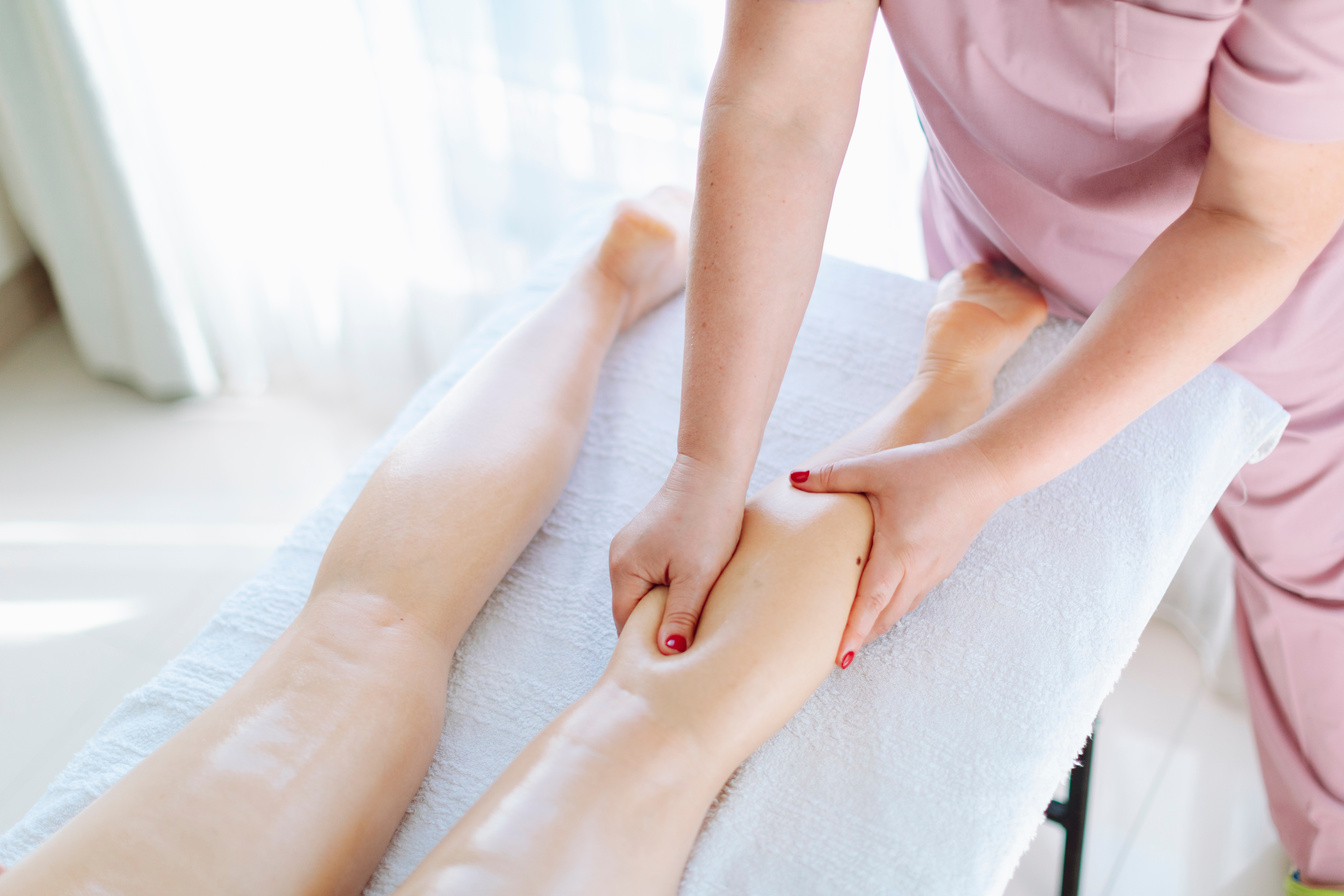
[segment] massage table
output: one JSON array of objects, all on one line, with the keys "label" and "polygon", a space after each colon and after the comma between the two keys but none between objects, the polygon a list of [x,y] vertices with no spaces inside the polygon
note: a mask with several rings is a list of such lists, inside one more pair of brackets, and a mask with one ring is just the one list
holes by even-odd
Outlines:
[{"label": "massage table", "polygon": [[[789,723],[738,769],[708,813],[682,881],[683,894],[995,894],[1002,891],[1091,730],[1091,725],[1197,531],[1242,465],[1268,454],[1286,423],[1286,413],[1242,378],[1215,365],[1141,417],[1092,456],[1047,485],[1011,501],[993,517],[953,574],[890,632],[860,653],[848,671],[833,673]],[[606,362],[582,453],[559,503],[462,640],[452,666],[444,733],[431,766],[366,891],[389,894],[536,733],[597,680],[615,644],[607,570],[608,540],[656,493],[675,455],[684,305],[677,297],[623,335]],[[22,820],[0,839],[0,864],[15,863],[221,695],[266,649],[302,607],[327,542],[372,470],[400,438],[492,344],[562,280],[585,240],[574,239],[464,343],[320,506],[298,525],[261,571],[229,597],[199,636],[149,683],[128,696]],[[751,479],[753,491],[847,431],[884,404],[911,376],[934,285],[826,258]],[[996,401],[1018,389],[1065,347],[1078,325],[1051,318],[1010,361],[996,383]]]}]

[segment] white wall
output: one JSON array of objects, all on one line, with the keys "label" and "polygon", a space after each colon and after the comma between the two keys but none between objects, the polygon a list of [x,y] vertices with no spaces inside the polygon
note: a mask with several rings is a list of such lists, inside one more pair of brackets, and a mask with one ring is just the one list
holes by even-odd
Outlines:
[{"label": "white wall", "polygon": [[31,256],[31,249],[15,221],[6,196],[0,187],[0,283],[2,283],[26,263]]}]

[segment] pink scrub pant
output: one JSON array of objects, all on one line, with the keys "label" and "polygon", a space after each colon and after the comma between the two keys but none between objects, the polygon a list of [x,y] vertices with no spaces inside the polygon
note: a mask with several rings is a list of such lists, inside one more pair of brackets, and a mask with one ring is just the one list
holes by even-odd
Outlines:
[{"label": "pink scrub pant", "polygon": [[1234,555],[1238,644],[1264,781],[1274,822],[1286,849],[1307,880],[1344,885],[1344,362],[1322,357],[1320,368],[1271,374],[1235,361],[1228,363],[1286,408],[1292,419],[1278,446],[1263,462],[1245,467],[1220,501],[1213,517]]},{"label": "pink scrub pant", "polygon": [[[1222,360],[1281,404],[1292,417],[1280,443],[1267,459],[1244,468],[1215,508],[1214,519],[1235,557],[1238,643],[1261,766],[1272,815],[1283,844],[1305,880],[1344,886],[1344,345],[1269,365],[1235,349]],[[950,256],[997,255],[989,245],[943,247],[933,225],[925,195],[924,230],[930,275],[937,278],[953,268]]]}]

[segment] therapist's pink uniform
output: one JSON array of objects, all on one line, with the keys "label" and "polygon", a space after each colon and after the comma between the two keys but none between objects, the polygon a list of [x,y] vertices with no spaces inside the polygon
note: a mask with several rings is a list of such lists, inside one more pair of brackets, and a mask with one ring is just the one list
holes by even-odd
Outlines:
[{"label": "therapist's pink uniform", "polygon": [[[1259,132],[1290,141],[1344,141],[1344,0],[958,0],[884,0],[883,13],[914,92],[932,152],[924,192],[925,235],[932,276],[977,259],[1006,257],[1043,286],[1053,312],[1080,320],[1091,312],[1159,233],[1187,209],[1209,148],[1206,105],[1211,91],[1234,116]],[[1218,507],[1216,518],[1235,554],[1240,644],[1264,778],[1280,836],[1306,878],[1344,883],[1344,235],[1337,235],[1278,312],[1222,358],[1287,408],[1292,423],[1269,459],[1245,469]]]}]

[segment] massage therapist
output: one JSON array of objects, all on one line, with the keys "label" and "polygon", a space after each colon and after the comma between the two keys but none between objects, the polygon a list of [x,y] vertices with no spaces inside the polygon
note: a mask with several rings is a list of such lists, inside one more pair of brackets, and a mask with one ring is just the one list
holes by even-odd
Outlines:
[{"label": "massage therapist", "polygon": [[873,545],[835,662],[844,667],[949,573],[996,508],[1075,465],[1144,411],[1216,360],[1245,376],[1290,411],[1291,423],[1272,456],[1245,470],[1214,516],[1236,559],[1237,627],[1248,696],[1273,818],[1301,877],[1288,882],[1289,893],[1344,891],[1344,236],[1344,4],[1337,0],[938,0],[729,0],[724,41],[705,107],[694,213],[678,457],[662,489],[611,544],[612,599],[618,625],[654,584],[671,586],[658,640],[667,654],[688,648],[706,595],[737,545],[750,472],[815,280],[836,179],[851,134],[875,18],[884,18],[915,95],[931,154],[923,186],[924,235],[932,277],[981,259],[1007,260],[1040,285],[1054,314],[1086,322],[1073,342],[1034,382],[960,436],[793,474],[800,489],[867,493],[877,522]]}]

